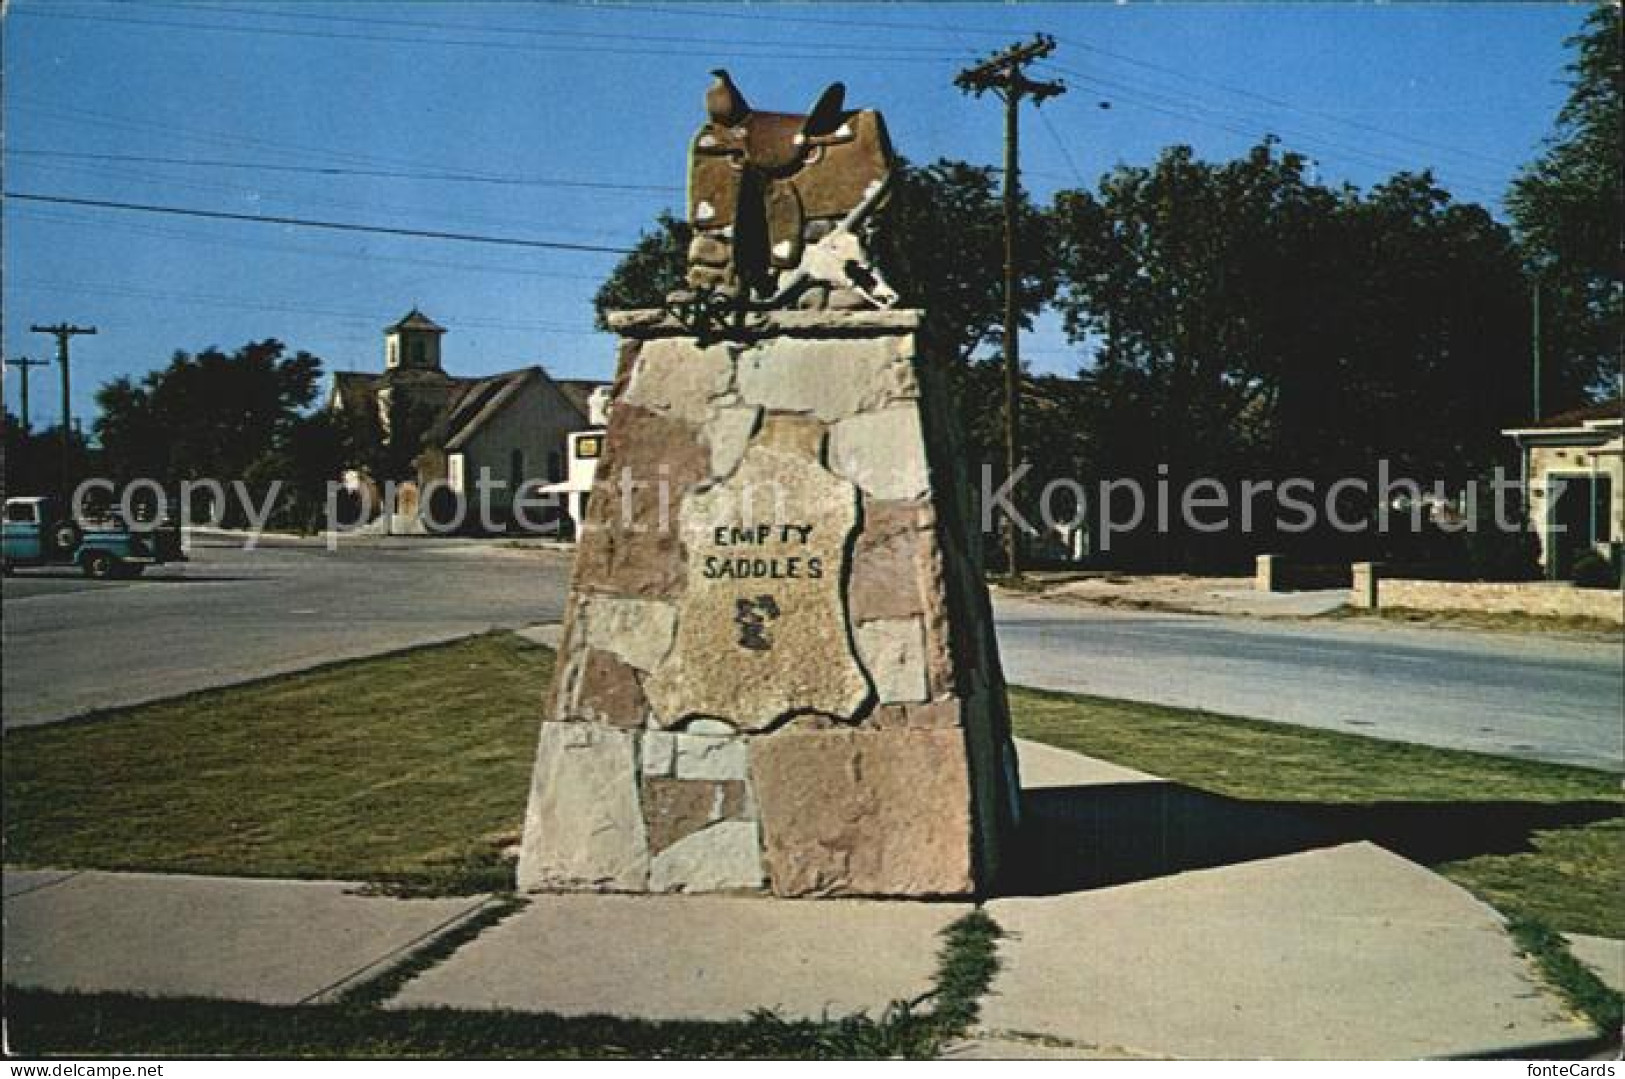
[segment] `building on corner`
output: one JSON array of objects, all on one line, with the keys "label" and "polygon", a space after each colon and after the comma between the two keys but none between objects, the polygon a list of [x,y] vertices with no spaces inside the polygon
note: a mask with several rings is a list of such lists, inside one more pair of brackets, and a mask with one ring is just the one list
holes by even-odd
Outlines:
[{"label": "building on corner", "polygon": [[1578,557],[1589,551],[1618,559],[1625,526],[1625,462],[1622,458],[1622,402],[1618,399],[1555,415],[1502,433],[1512,438],[1520,448],[1531,522],[1539,538],[1541,563],[1549,578],[1567,579]]},{"label": "building on corner", "polygon": [[327,407],[347,422],[355,452],[344,477],[345,486],[356,493],[363,515],[383,532],[478,531],[485,525],[549,530],[569,518],[565,505],[544,509],[530,504],[517,522],[514,513],[515,493],[566,480],[572,434],[591,428],[592,396],[603,384],[585,380],[557,380],[536,365],[484,376],[456,376],[444,370],[442,346],[446,330],[416,308],[384,331],[384,370],[380,373],[335,373]]}]

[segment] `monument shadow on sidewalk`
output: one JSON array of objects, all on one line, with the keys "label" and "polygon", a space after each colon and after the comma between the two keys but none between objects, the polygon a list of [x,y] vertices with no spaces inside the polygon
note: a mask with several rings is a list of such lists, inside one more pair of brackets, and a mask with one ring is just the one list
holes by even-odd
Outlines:
[{"label": "monument shadow on sidewalk", "polygon": [[1621,816],[1620,804],[1601,800],[1566,802],[1386,802],[1362,804],[1244,800],[1218,795],[1177,783],[1130,782],[1044,788],[1024,792],[1024,819],[1009,871],[997,893],[1006,896],[1045,896],[1102,888],[1366,840],[1426,867],[1476,856],[1530,852],[1532,835],[1540,830],[1588,824]]}]

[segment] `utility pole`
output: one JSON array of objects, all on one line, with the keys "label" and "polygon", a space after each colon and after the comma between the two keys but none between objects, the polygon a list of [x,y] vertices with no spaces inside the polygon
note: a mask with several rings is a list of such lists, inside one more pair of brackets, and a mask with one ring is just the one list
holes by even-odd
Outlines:
[{"label": "utility pole", "polygon": [[73,429],[71,411],[70,378],[70,342],[72,337],[80,335],[93,335],[97,333],[96,327],[79,327],[65,322],[52,325],[34,325],[29,328],[31,332],[49,334],[57,339],[57,358],[60,365],[62,400],[61,458],[59,483],[63,497],[68,494]]},{"label": "utility pole", "polygon": [[[1012,45],[960,73],[955,77],[955,86],[978,97],[991,90],[1005,102],[1004,209],[1005,252],[1004,281],[1004,323],[1005,395],[1006,399],[1005,458],[1007,480],[1016,475],[1020,462],[1020,384],[1018,279],[1019,141],[1019,106],[1023,98],[1031,98],[1035,106],[1066,91],[1062,82],[1028,79],[1023,67],[1048,56],[1056,46],[1053,37],[1038,33],[1030,43]],[[1006,568],[1012,579],[1020,575],[1019,534],[1014,520],[1005,520],[1003,532]]]},{"label": "utility pole", "polygon": [[20,393],[21,425],[25,434],[31,430],[30,415],[29,369],[33,367],[41,367],[48,366],[48,361],[40,360],[33,360],[25,357],[9,361],[9,365],[19,368],[20,382]]},{"label": "utility pole", "polygon": [[1531,332],[1533,381],[1533,420],[1538,422],[1542,417],[1542,331],[1541,320],[1542,294],[1540,278],[1536,277],[1532,284],[1532,321]]}]

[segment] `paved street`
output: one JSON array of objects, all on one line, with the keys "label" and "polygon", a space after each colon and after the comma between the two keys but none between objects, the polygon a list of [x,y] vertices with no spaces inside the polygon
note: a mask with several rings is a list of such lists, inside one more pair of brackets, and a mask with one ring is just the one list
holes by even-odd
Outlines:
[{"label": "paved street", "polygon": [[22,571],[4,581],[4,722],[7,727],[44,722],[111,705],[131,703],[464,635],[494,627],[512,628],[561,618],[568,584],[569,553],[436,541],[343,541],[335,553],[313,544],[267,546],[251,552],[224,545],[195,547],[189,564],[158,568],[134,582],[90,582],[71,572]]},{"label": "paved street", "polygon": [[1622,770],[1625,740],[1624,653],[1618,643],[1566,640],[1543,636],[1335,622],[1276,622],[1180,614],[1127,612],[1003,598],[995,605],[1006,677],[1011,683],[1188,707],[1429,744]]},{"label": "paved street", "polygon": [[[23,573],[4,582],[4,718],[11,727],[484,630],[557,620],[567,591],[569,554],[488,544],[377,540],[346,542],[334,554],[314,545],[276,545],[250,553],[225,546],[198,547],[191,564],[161,570],[137,582],[88,582],[73,574]],[[1015,683],[1178,705],[1427,743],[1621,769],[1622,651],[1617,644],[1529,636],[1328,622],[1284,622],[1137,612],[1001,599],[996,607],[1006,676]]]}]

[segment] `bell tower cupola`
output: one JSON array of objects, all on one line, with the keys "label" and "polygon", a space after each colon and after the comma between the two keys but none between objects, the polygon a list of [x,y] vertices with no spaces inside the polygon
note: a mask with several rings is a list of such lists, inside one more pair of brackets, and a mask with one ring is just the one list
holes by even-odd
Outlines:
[{"label": "bell tower cupola", "polygon": [[408,370],[441,371],[441,337],[447,331],[414,307],[405,317],[385,329],[385,371]]}]

